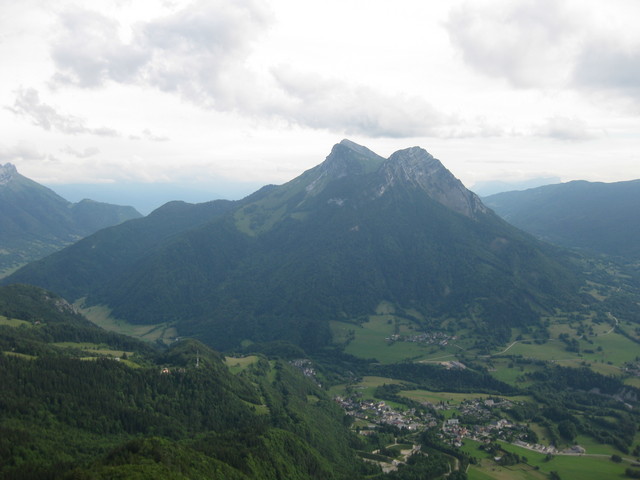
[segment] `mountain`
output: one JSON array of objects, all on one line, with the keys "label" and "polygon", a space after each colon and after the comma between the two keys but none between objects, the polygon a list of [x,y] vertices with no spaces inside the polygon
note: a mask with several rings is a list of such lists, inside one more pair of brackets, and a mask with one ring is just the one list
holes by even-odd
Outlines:
[{"label": "mountain", "polygon": [[[399,311],[417,312],[431,329],[449,319],[459,319],[470,331],[490,333],[490,341],[503,342],[510,338],[511,327],[536,324],[541,314],[576,301],[579,280],[559,251],[510,226],[491,211],[435,158],[418,146],[399,151],[387,159],[347,140],[335,145],[325,161],[282,186],[267,186],[239,202],[229,202],[207,221],[174,229],[172,225],[203,205],[180,205],[184,212],[177,216],[163,208],[147,217],[104,230],[13,274],[4,281],[30,283],[50,289],[70,300],[85,298],[86,304],[109,306],[114,317],[133,323],[174,324],[180,335],[194,336],[221,350],[249,343],[283,340],[315,350],[331,342],[329,319],[356,319],[373,312],[382,301],[392,302]],[[161,225],[167,235],[161,238],[148,230]]]},{"label": "mountain", "polygon": [[41,258],[100,229],[142,216],[132,207],[113,205],[86,200],[76,203],[70,203],[51,190],[19,174],[13,164],[0,165],[0,273],[35,259]]},{"label": "mountain", "polygon": [[546,185],[560,183],[561,179],[558,177],[541,177],[518,181],[503,181],[497,180],[476,182],[471,189],[482,198],[499,193],[518,190],[524,190]]},{"label": "mountain", "polygon": [[626,258],[635,262],[640,259],[640,180],[610,183],[578,181],[540,187],[524,191],[507,192],[486,197],[483,201],[510,223],[545,240],[560,245]]}]

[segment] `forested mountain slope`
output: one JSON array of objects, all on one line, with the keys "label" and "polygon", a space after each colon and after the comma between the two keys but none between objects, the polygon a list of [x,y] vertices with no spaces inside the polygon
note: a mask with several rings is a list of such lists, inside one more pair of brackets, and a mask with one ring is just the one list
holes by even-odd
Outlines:
[{"label": "forested mountain slope", "polygon": [[[154,213],[172,235],[150,235],[148,228],[153,219],[142,219],[103,231],[12,275],[7,281],[37,284],[73,300],[86,296],[87,304],[106,304],[116,317],[132,323],[167,323],[175,325],[181,335],[193,335],[222,350],[247,341],[286,340],[312,350],[330,343],[328,320],[357,317],[371,313],[381,301],[390,301],[400,309],[414,309],[429,319],[473,318],[473,329],[490,329],[498,342],[509,338],[512,326],[538,323],[541,313],[576,302],[579,280],[561,252],[508,225],[490,210],[436,159],[419,147],[400,150],[386,160],[367,149],[346,140],[336,145],[323,163],[282,186],[267,186],[240,202],[226,204],[205,222],[172,230],[173,218]],[[183,206],[186,213],[202,207]]]},{"label": "forested mountain slope", "polygon": [[19,174],[13,164],[0,165],[0,274],[6,270],[40,258],[103,228],[142,216],[132,207],[120,206],[86,200],[74,204],[61,197],[51,190]]},{"label": "forested mountain slope", "polygon": [[484,202],[506,220],[516,226],[545,240],[567,247],[579,248],[594,253],[602,253],[637,261],[640,257],[640,180],[610,183],[578,181],[540,187],[523,191],[506,192],[483,198]]},{"label": "forested mountain slope", "polygon": [[190,340],[175,343],[166,351],[155,350],[140,341],[100,330],[74,312],[72,307],[54,294],[32,287],[17,285],[0,288],[0,376],[4,385],[0,391],[0,479],[127,478],[295,479],[358,478],[368,469],[355,456],[356,438],[343,426],[343,413],[321,390],[286,362],[254,357],[243,372],[233,375],[224,363],[224,359],[201,343]]}]

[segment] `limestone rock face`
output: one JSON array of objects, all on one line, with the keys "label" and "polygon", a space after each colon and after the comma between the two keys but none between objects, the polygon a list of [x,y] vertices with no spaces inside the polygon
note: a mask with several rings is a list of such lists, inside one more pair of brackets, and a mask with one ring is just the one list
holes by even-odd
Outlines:
[{"label": "limestone rock face", "polygon": [[12,163],[8,163],[4,165],[0,165],[0,185],[5,185],[9,183],[17,173],[16,167]]},{"label": "limestone rock face", "polygon": [[433,199],[453,210],[470,218],[477,218],[478,214],[486,213],[487,209],[477,195],[465,188],[461,182],[435,158],[425,150],[419,147],[413,147],[395,152],[382,166],[385,182],[380,186],[379,195],[383,194],[390,186],[400,184],[412,185],[423,190]]}]

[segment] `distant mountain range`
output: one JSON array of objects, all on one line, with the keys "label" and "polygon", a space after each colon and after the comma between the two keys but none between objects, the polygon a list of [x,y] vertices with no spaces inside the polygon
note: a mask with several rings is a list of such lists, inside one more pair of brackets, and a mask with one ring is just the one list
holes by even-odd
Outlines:
[{"label": "distant mountain range", "polygon": [[432,326],[451,318],[466,319],[468,328],[495,342],[505,342],[511,335],[511,326],[537,324],[542,313],[576,302],[579,278],[567,264],[563,253],[510,226],[491,211],[435,158],[419,147],[400,150],[386,159],[365,148],[346,140],[335,146],[324,162],[282,186],[266,186],[240,202],[220,201],[195,205],[173,202],[143,218],[98,232],[42,260],[29,264],[4,281],[39,285],[74,301],[85,296],[87,304],[108,305],[114,316],[132,323],[174,324],[180,335],[194,336],[217,348],[226,349],[252,342],[285,340],[314,350],[330,343],[329,319],[354,319],[371,313],[382,300],[393,303],[399,311],[411,311]]},{"label": "distant mountain range", "polygon": [[601,253],[636,261],[640,260],[640,180],[610,183],[578,181],[540,187],[522,191],[505,192],[484,198],[484,202],[508,222],[542,239],[562,246],[582,249],[594,253]]},{"label": "distant mountain range", "polygon": [[558,177],[540,177],[519,181],[502,181],[498,180],[477,182],[472,187],[473,192],[480,196],[482,198],[500,193],[509,191],[524,190],[546,185],[560,183],[561,179]]},{"label": "distant mountain range", "polygon": [[6,271],[49,254],[103,228],[142,216],[132,207],[120,206],[86,200],[76,203],[69,202],[51,190],[21,175],[12,164],[0,165],[0,275]]}]

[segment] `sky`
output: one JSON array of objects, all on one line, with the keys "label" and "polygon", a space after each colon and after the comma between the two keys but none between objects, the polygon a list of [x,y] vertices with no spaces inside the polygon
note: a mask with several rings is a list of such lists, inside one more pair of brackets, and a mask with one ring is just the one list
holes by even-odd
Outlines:
[{"label": "sky", "polygon": [[0,164],[13,163],[23,175],[71,196],[95,198],[109,191],[125,204],[135,189],[139,196],[164,194],[189,201],[245,196],[266,183],[282,184],[323,161],[335,143],[346,137],[386,157],[397,150],[418,145],[428,150],[471,190],[491,182],[559,181],[582,180],[611,182],[640,178],[640,4],[637,0],[487,0],[432,2],[421,0],[322,0],[96,0],[88,1],[0,0]]}]

